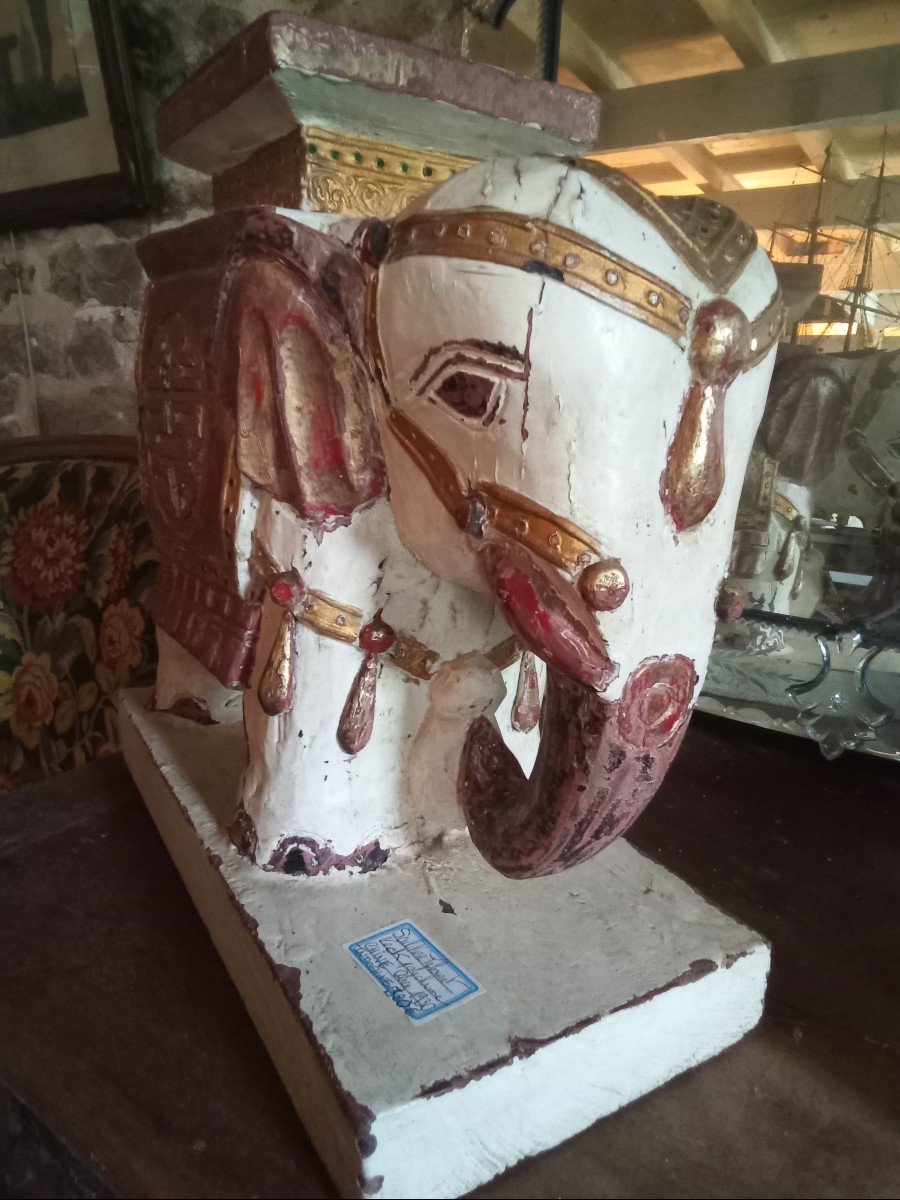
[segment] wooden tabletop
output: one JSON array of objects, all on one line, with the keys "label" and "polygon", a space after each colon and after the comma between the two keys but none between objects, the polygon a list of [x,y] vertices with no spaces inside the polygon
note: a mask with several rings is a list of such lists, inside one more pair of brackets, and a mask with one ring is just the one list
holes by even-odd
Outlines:
[{"label": "wooden tabletop", "polygon": [[[772,942],[773,962],[765,1020],[743,1043],[539,1158],[521,1165],[476,1193],[486,1197],[801,1196],[897,1196],[900,1186],[900,770],[888,763],[852,753],[828,765],[811,743],[697,714],[667,781],[629,839]],[[0,1097],[0,1196],[326,1197],[334,1192],[119,757],[80,769],[0,802],[0,1076],[9,1091]]]}]

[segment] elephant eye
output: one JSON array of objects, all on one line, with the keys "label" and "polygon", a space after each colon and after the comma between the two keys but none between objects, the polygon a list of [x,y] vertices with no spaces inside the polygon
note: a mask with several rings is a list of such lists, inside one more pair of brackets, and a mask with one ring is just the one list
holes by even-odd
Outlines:
[{"label": "elephant eye", "polygon": [[431,398],[451,409],[462,417],[477,420],[486,425],[493,420],[500,398],[500,388],[498,380],[485,375],[466,370],[456,370],[446,376],[431,389]]},{"label": "elephant eye", "polygon": [[480,341],[446,343],[427,354],[411,380],[414,395],[451,412],[471,428],[485,428],[493,423],[504,403],[511,382],[526,379],[526,366],[523,353],[514,347]]}]

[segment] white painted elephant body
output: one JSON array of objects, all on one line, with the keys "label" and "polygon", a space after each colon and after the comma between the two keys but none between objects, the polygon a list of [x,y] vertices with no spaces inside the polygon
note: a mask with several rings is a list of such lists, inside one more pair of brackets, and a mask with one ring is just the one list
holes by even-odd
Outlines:
[{"label": "white painted elephant body", "polygon": [[[264,866],[309,874],[378,867],[389,857],[465,825],[489,863],[512,877],[544,874],[583,861],[628,827],[652,795],[678,746],[705,669],[743,474],[762,410],[781,316],[773,270],[752,236],[728,211],[705,201],[659,203],[625,178],[595,165],[519,158],[481,164],[437,187],[392,226],[340,227],[341,237],[299,228],[300,214],[250,213],[236,239],[218,217],[220,291],[244,300],[213,307],[223,357],[210,387],[228,467],[220,494],[226,538],[210,560],[210,607],[242,604],[253,637],[211,644],[182,600],[194,565],[172,521],[158,523],[164,561],[175,563],[155,604],[157,620],[226,683],[243,686],[250,759],[234,838]],[[151,285],[144,345],[166,324],[174,274]],[[145,470],[153,488],[170,447],[157,418],[145,441]],[[532,652],[548,664],[540,735]],[[517,658],[521,668],[515,701],[497,676],[511,684]],[[381,482],[382,457],[390,487],[390,515]],[[231,675],[218,668],[227,642]],[[146,411],[168,412],[152,395]]]}]

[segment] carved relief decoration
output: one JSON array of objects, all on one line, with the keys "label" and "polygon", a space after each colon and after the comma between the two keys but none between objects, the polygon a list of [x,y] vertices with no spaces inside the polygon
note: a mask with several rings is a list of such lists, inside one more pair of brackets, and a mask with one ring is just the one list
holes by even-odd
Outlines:
[{"label": "carved relief decoration", "polygon": [[[141,453],[150,520],[162,567],[148,603],[156,622],[226,686],[245,686],[249,681],[260,618],[259,588],[238,566],[242,475],[319,523],[343,519],[359,503],[381,493],[383,476],[372,419],[364,397],[368,383],[360,355],[363,274],[349,251],[268,211],[221,215],[188,228],[154,235],[141,244],[150,279],[138,376],[141,401]],[[312,288],[311,279],[327,271],[330,289]]]},{"label": "carved relief decoration", "polygon": [[246,686],[249,680],[261,615],[261,604],[246,600],[223,587],[209,582],[180,564],[169,561],[161,556],[158,574],[146,606],[153,620],[207,666],[224,685],[235,688]]},{"label": "carved relief decoration", "polygon": [[196,508],[200,477],[197,466],[203,455],[205,373],[202,354],[182,313],[177,313],[154,330],[144,358],[142,424],[145,463],[144,484],[151,494],[150,501],[162,519],[177,525],[189,522]]},{"label": "carved relief decoration", "polygon": [[313,211],[338,212],[384,218],[396,216],[410,203],[439,183],[471,165],[475,159],[431,151],[425,152],[393,143],[360,137],[310,126],[305,129],[307,158],[306,189],[307,204]]},{"label": "carved relief decoration", "polygon": [[257,204],[267,204],[315,211],[384,218],[393,217],[435,184],[470,166],[474,159],[431,151],[425,152],[391,142],[367,138],[314,126],[304,126],[256,151],[245,161],[213,178],[214,207],[219,210]]},{"label": "carved relief decoration", "polygon": [[731,210],[715,201],[702,196],[661,198],[660,206],[679,236],[669,233],[670,239],[689,266],[717,292],[724,292],[741,272],[758,245],[755,230],[748,226]]}]

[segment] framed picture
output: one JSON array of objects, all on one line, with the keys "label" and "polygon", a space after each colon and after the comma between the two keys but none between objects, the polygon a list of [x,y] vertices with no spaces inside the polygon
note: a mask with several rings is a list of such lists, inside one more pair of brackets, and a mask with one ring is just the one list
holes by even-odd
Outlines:
[{"label": "framed picture", "polygon": [[0,230],[101,219],[146,207],[148,201],[147,168],[114,0],[0,0]]}]

